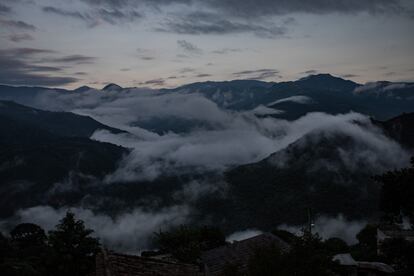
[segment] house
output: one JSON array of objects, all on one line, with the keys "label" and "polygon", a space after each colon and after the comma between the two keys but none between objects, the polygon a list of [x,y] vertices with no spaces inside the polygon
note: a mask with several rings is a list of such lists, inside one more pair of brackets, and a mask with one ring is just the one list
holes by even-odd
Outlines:
[{"label": "house", "polygon": [[246,272],[250,258],[259,248],[265,248],[271,246],[276,246],[282,250],[289,250],[290,246],[284,241],[278,237],[270,233],[265,233],[240,241],[235,241],[227,245],[203,252],[200,261],[203,265],[188,264],[180,262],[168,255],[162,255],[158,254],[152,255],[146,254],[148,257],[121,254],[103,249],[96,257],[96,269],[95,276],[161,276],[165,275],[172,276],[201,276],[220,275],[225,269],[227,265],[235,265],[240,273]]},{"label": "house", "polygon": [[200,276],[204,275],[199,266],[195,265],[163,260],[154,258],[150,258],[131,255],[118,254],[104,249],[96,256],[96,267],[95,276],[181,276],[185,275],[192,276]]},{"label": "house", "polygon": [[332,260],[335,261],[340,264],[346,276],[358,276],[358,264],[349,253],[345,253],[347,254],[338,254],[334,256]]},{"label": "house", "polygon": [[381,226],[377,228],[377,252],[379,256],[381,253],[381,246],[385,240],[394,239],[400,238],[405,239],[403,240],[414,242],[414,230],[407,230],[394,226]]},{"label": "house", "polygon": [[201,260],[204,265],[205,275],[221,275],[227,266],[236,266],[238,272],[242,275],[247,272],[249,261],[257,249],[272,246],[276,246],[282,250],[289,250],[290,246],[284,241],[278,237],[270,233],[265,233],[240,241],[236,241],[230,244],[206,251],[201,256]]},{"label": "house", "polygon": [[386,264],[378,262],[371,262],[355,261],[351,255],[349,253],[345,254],[338,254],[333,257],[333,260],[339,263],[343,268],[344,272],[346,276],[382,276],[389,275],[395,273],[395,270],[390,266]]}]

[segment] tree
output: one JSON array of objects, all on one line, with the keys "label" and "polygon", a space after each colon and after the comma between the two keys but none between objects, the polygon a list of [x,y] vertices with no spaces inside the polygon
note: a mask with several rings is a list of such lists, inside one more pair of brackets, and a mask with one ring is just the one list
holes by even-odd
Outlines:
[{"label": "tree", "polygon": [[0,263],[3,262],[3,261],[6,257],[10,255],[12,248],[11,250],[11,246],[9,241],[0,231]]},{"label": "tree", "polygon": [[265,276],[285,276],[296,275],[300,276],[323,275],[334,275],[334,271],[338,271],[338,267],[332,260],[333,254],[329,252],[322,241],[319,236],[306,233],[302,236],[294,239],[289,250],[283,251],[276,247],[269,247],[258,250],[251,259],[249,265],[249,275],[254,276],[264,275]]},{"label": "tree", "polygon": [[74,214],[68,211],[65,216],[56,227],[56,230],[49,232],[49,242],[53,251],[53,261],[52,270],[54,270],[57,275],[70,275],[76,276],[85,275],[93,270],[94,262],[93,256],[98,252],[100,244],[98,239],[90,236],[94,231],[86,228],[82,220],[76,220]]},{"label": "tree", "polygon": [[381,246],[381,251],[386,261],[393,264],[397,267],[400,272],[400,275],[414,275],[414,242],[407,241],[402,238],[395,238],[393,239],[385,240]]},{"label": "tree", "polygon": [[411,160],[411,168],[406,168],[399,170],[390,171],[378,176],[375,176],[374,179],[382,184],[381,197],[380,206],[385,215],[384,218],[390,223],[400,222],[401,218],[401,215],[407,216],[413,226],[414,222],[414,156]]},{"label": "tree", "polygon": [[25,248],[43,246],[46,244],[47,237],[45,231],[39,226],[35,224],[31,223],[21,223],[14,228],[10,233],[13,242],[20,248]]},{"label": "tree", "polygon": [[361,261],[378,261],[377,250],[377,225],[367,224],[356,236],[359,242],[357,245],[352,246],[351,253],[354,258]]},{"label": "tree", "polygon": [[45,231],[38,225],[31,223],[22,223],[14,227],[10,232],[11,240],[11,244],[13,248],[13,253],[7,263],[9,264],[9,273],[12,273],[14,268],[17,275],[42,275],[46,274],[47,268],[47,260],[50,252],[47,243],[47,237]]},{"label": "tree", "polygon": [[261,248],[256,250],[251,258],[250,257],[248,268],[249,273],[247,274],[250,276],[269,276],[278,275],[282,276],[284,275],[288,275],[290,269],[284,265],[284,261],[286,257],[277,246],[269,246],[269,247]]},{"label": "tree", "polygon": [[335,237],[331,238],[330,238],[324,241],[324,245],[327,251],[333,255],[350,252],[349,251],[349,247],[345,241],[339,238]]},{"label": "tree", "polygon": [[218,228],[203,226],[205,227],[191,227],[182,225],[180,227],[172,229],[168,231],[155,233],[154,241],[156,246],[163,252],[169,253],[179,260],[184,262],[195,263],[199,258],[202,251],[211,249],[225,244],[225,236]]}]

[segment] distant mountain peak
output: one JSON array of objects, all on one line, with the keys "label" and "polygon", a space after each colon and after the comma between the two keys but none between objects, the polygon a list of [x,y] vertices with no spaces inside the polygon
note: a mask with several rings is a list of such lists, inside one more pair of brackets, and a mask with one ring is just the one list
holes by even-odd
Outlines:
[{"label": "distant mountain peak", "polygon": [[119,91],[123,89],[122,87],[114,83],[111,83],[107,85],[101,90],[106,91]]},{"label": "distant mountain peak", "polygon": [[90,87],[85,85],[80,87],[79,87],[73,90],[75,92],[83,92],[93,89]]},{"label": "distant mountain peak", "polygon": [[331,79],[344,80],[344,79],[334,76],[328,73],[322,73],[318,74],[312,74],[302,78],[297,81],[299,81],[319,80],[327,80]]},{"label": "distant mountain peak", "polygon": [[299,79],[296,83],[305,88],[322,89],[326,89],[336,91],[334,90],[341,91],[345,90],[348,91],[353,91],[356,87],[361,86],[353,81],[343,79],[339,77],[334,76],[330,74],[325,73],[321,74],[310,75],[306,77]]}]

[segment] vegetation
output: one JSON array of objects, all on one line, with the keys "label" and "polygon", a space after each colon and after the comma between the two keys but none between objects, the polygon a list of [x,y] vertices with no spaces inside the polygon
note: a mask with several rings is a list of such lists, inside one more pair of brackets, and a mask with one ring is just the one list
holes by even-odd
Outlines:
[{"label": "vegetation", "polygon": [[67,212],[65,216],[56,227],[56,229],[52,231],[47,235],[41,227],[35,224],[29,223],[23,223],[16,226],[10,233],[10,239],[0,234],[0,269],[1,275],[8,276],[12,276],[23,275],[27,276],[44,275],[81,276],[86,275],[94,270],[94,255],[98,252],[99,246],[99,242],[97,238],[91,237],[93,230],[87,229],[84,225],[83,221],[76,219],[73,213]]},{"label": "vegetation", "polygon": [[384,221],[391,224],[396,223],[400,223],[404,216],[410,219],[411,225],[414,226],[414,156],[411,160],[411,167],[398,170],[390,171],[382,175],[374,177],[376,180],[382,184],[381,203],[381,209],[384,213]]},{"label": "vegetation", "polygon": [[291,245],[291,249],[284,252],[276,247],[269,247],[257,251],[251,259],[249,265],[249,275],[252,276],[260,275],[265,276],[282,275],[280,276],[289,275],[334,275],[333,273],[339,270],[338,265],[332,261],[333,254],[318,235],[313,235],[309,233],[305,233],[302,237],[296,237]]},{"label": "vegetation", "polygon": [[207,250],[215,248],[226,244],[224,235],[218,228],[210,227],[202,227],[200,228],[181,225],[183,226],[164,232],[161,231],[155,234],[155,240],[154,238],[155,245],[160,251],[172,254],[175,258],[183,262],[192,263],[196,263],[199,259],[201,252]]}]

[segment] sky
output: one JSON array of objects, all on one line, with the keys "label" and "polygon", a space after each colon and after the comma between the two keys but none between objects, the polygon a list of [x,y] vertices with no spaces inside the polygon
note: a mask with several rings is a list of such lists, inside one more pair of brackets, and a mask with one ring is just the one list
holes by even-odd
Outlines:
[{"label": "sky", "polygon": [[414,1],[409,0],[194,0],[0,0],[0,84],[74,88],[84,85],[99,88],[109,83],[116,83],[124,87],[175,87],[187,83],[210,80],[253,79],[276,82],[294,80],[314,73],[329,73],[361,83],[380,80],[399,81],[414,81]]}]

